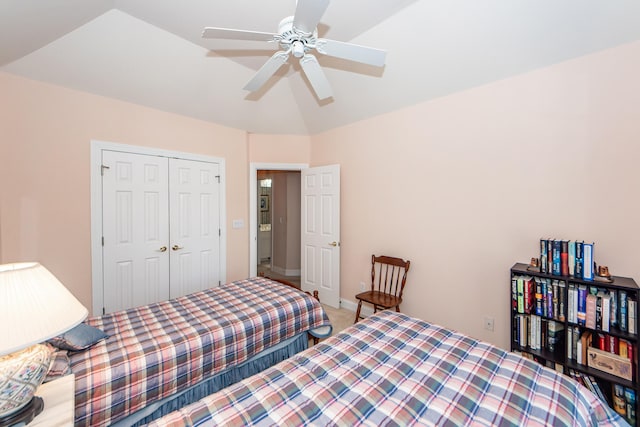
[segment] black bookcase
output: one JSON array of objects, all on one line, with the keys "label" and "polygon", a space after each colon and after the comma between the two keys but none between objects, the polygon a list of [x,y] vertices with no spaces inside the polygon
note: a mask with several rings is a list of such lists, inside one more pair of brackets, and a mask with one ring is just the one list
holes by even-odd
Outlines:
[{"label": "black bookcase", "polygon": [[[640,288],[632,278],[612,276],[611,281],[597,280],[590,281],[570,276],[561,276],[540,272],[523,263],[516,263],[511,269],[511,319],[511,349],[576,379],[605,399],[610,406],[626,417],[629,422],[640,427],[637,417],[640,409],[638,356],[639,306]],[[610,301],[615,297],[618,306],[621,296],[626,295],[627,308],[626,325],[620,320],[609,325],[604,332],[601,317],[595,325],[576,319],[573,297],[577,297],[578,288],[586,288],[588,293],[603,295]],[[591,348],[597,348],[604,337],[606,341],[606,353],[613,353],[627,349],[626,357],[631,363],[631,377],[626,378],[589,366],[589,362],[582,357],[584,363],[578,363],[576,334],[582,345],[587,343],[586,337],[591,336]],[[519,295],[518,280],[523,282],[523,293],[527,291],[526,281],[535,286],[527,307],[523,295]],[[546,284],[544,299],[541,290],[538,283]],[[620,400],[620,391],[628,393],[627,399]],[[634,312],[629,316],[629,300]],[[623,401],[625,406],[625,414],[621,413]],[[624,351],[616,356],[624,359]],[[555,293],[548,289],[556,287]],[[631,357],[627,352],[631,346]],[[543,305],[541,310],[539,304],[541,300]],[[573,295],[570,302],[570,291]]]}]

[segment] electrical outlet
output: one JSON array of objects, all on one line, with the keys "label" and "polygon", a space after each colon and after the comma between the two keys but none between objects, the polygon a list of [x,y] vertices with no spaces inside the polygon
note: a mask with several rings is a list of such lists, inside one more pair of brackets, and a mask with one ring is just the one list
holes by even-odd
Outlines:
[{"label": "electrical outlet", "polygon": [[492,317],[485,316],[484,319],[484,329],[491,331],[494,331],[494,318]]},{"label": "electrical outlet", "polygon": [[360,284],[360,291],[363,292],[366,290],[366,286],[365,282],[361,281]]}]

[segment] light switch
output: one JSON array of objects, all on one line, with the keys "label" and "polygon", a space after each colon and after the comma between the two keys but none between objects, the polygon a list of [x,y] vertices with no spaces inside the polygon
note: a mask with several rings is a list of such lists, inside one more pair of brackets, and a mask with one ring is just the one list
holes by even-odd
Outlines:
[{"label": "light switch", "polygon": [[232,227],[235,229],[239,229],[244,227],[244,221],[241,219],[236,219],[232,221]]}]

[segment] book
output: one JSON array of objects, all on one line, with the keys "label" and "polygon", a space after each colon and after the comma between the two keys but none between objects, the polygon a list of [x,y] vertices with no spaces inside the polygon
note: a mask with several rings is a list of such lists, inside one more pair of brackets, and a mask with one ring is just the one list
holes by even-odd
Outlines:
[{"label": "book", "polygon": [[619,299],[618,303],[619,315],[619,329],[624,332],[627,332],[628,319],[627,316],[627,291],[623,290],[618,291]]},{"label": "book", "polygon": [[517,284],[517,312],[522,314],[523,312],[524,314],[524,277],[520,276],[516,278]]},{"label": "book", "polygon": [[591,293],[587,295],[587,306],[586,311],[585,326],[590,329],[596,329],[596,300],[599,298]]},{"label": "book", "polygon": [[550,279],[544,279],[545,283],[546,283],[547,293],[546,304],[547,302],[547,315],[545,315],[549,318],[553,318],[553,287],[551,282]]},{"label": "book", "polygon": [[552,268],[551,273],[558,276],[561,275],[561,254],[562,242],[559,240],[553,240],[552,247]]},{"label": "book", "polygon": [[542,239],[541,237],[540,242],[540,269],[541,273],[546,273],[548,272],[547,268],[548,266],[547,251],[547,247],[548,243],[547,239]]},{"label": "book", "polygon": [[586,308],[587,289],[585,285],[578,285],[577,304],[577,323],[582,326],[585,326],[586,322],[586,314],[587,306]]},{"label": "book", "polygon": [[553,243],[555,239],[547,239],[547,272],[548,274],[552,274],[553,266],[553,255],[552,257],[553,249]]},{"label": "book", "polygon": [[547,322],[547,349],[553,353],[557,348],[562,348],[564,326],[562,323],[551,321]]},{"label": "book", "polygon": [[610,332],[610,326],[611,296],[609,293],[600,291],[598,294],[598,296],[601,302],[601,309],[602,313],[601,324],[601,329],[605,332]]},{"label": "book", "polygon": [[609,295],[611,296],[610,301],[611,305],[610,306],[610,327],[618,327],[618,295],[616,290],[609,290]]},{"label": "book", "polygon": [[575,273],[575,267],[576,249],[575,242],[573,241],[569,241],[568,246],[568,275],[573,277]]},{"label": "book", "polygon": [[535,300],[535,306],[534,311],[536,315],[541,316],[543,315],[543,301],[542,286],[541,279],[537,278],[534,278],[535,286],[535,292],[534,296]]},{"label": "book", "polygon": [[602,329],[602,322],[603,324],[602,315],[602,298],[596,294],[595,297],[596,297],[595,314],[595,329],[601,331]]},{"label": "book", "polygon": [[635,299],[627,298],[627,307],[628,317],[627,326],[628,332],[632,334],[636,334],[636,315],[637,303]]},{"label": "book", "polygon": [[574,284],[570,283],[568,289],[568,293],[567,316],[567,320],[571,323],[577,323],[576,316],[577,303],[576,296],[576,289]]},{"label": "book", "polygon": [[624,392],[626,408],[626,413],[625,417],[628,422],[632,425],[636,425],[636,394],[635,390],[627,387],[625,387]]},{"label": "book", "polygon": [[593,257],[593,249],[594,243],[583,243],[583,274],[582,276],[583,280],[594,280],[593,262],[594,258]]},{"label": "book", "polygon": [[566,285],[565,281],[559,281],[558,286],[558,290],[559,294],[558,299],[558,315],[557,319],[560,321],[565,321],[566,311]]},{"label": "book", "polygon": [[580,242],[576,241],[575,269],[574,276],[574,277],[581,278],[582,278],[583,274],[583,242]]},{"label": "book", "polygon": [[565,240],[561,240],[560,262],[560,271],[561,275],[565,276],[569,276],[568,257],[568,244],[569,242]]}]

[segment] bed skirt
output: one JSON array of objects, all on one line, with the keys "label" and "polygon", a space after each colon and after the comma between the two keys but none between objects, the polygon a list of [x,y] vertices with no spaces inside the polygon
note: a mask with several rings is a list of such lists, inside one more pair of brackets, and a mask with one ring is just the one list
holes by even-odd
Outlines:
[{"label": "bed skirt", "polygon": [[221,389],[264,370],[308,348],[308,334],[305,332],[280,343],[256,355],[239,365],[219,373],[174,395],[156,402],[111,425],[120,427],[129,426],[142,426],[173,411],[179,409]]}]

